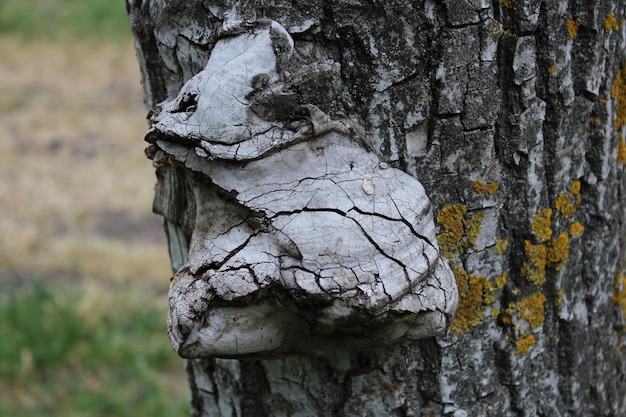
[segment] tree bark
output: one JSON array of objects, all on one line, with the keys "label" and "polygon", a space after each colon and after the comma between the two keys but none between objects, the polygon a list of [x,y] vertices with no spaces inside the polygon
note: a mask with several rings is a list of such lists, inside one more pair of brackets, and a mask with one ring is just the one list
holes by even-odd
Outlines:
[{"label": "tree bark", "polygon": [[[187,360],[194,416],[615,416],[625,414],[626,370],[622,354],[626,325],[626,234],[624,200],[626,152],[626,53],[625,1],[613,0],[582,2],[560,0],[324,1],[237,1],[127,0],[148,110],[176,97],[184,84],[204,68],[225,24],[271,19],[286,28],[300,52],[335,62],[339,77],[298,93],[327,114],[358,120],[371,147],[384,163],[419,180],[433,205],[439,247],[454,272],[460,300],[456,318],[444,334],[416,341],[409,340],[372,350],[326,352],[311,356],[293,355],[275,359],[219,359],[208,357]],[[185,264],[197,216],[193,206],[194,184],[187,169],[159,164],[154,209],[164,216],[174,272]]]}]

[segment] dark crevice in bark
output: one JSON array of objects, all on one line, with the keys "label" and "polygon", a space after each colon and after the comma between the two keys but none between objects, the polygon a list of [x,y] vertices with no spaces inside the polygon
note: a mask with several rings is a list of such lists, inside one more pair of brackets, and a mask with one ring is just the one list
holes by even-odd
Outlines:
[{"label": "dark crevice in bark", "polygon": [[136,40],[139,44],[143,63],[142,68],[144,68],[147,79],[143,79],[144,89],[146,84],[149,91],[152,102],[146,103],[148,108],[152,108],[157,103],[167,98],[166,81],[163,76],[161,69],[164,65],[159,52],[149,11],[150,5],[150,1],[137,1],[127,0],[126,5],[130,20],[132,30]]},{"label": "dark crevice in bark", "polygon": [[242,387],[241,408],[242,416],[259,417],[268,417],[272,416],[272,411],[268,406],[268,399],[271,394],[269,389],[269,385],[265,371],[259,361],[247,360],[240,361],[241,373],[246,376],[242,380]]},{"label": "dark crevice in bark", "polygon": [[[547,188],[546,198],[557,195],[559,185],[554,180],[556,174],[560,168],[559,150],[557,146],[560,134],[568,112],[562,102],[563,98],[559,92],[555,91],[554,82],[551,82],[552,75],[547,69],[553,65],[550,57],[557,55],[556,48],[561,45],[555,45],[555,29],[551,27],[550,21],[554,19],[546,10],[547,6],[543,3],[540,9],[540,29],[535,37],[537,44],[537,96],[546,103],[546,118],[542,126],[544,144],[543,153],[546,180],[544,182]],[[545,206],[554,206],[554,201],[548,201]],[[570,69],[568,68],[560,68],[556,71]]]},{"label": "dark crevice in bark", "polygon": [[168,221],[176,225],[180,226],[188,238],[190,238],[193,230],[193,223],[196,217],[196,208],[195,199],[189,181],[188,175],[183,168],[161,167],[156,170],[157,183],[155,189],[155,196],[153,202],[153,213],[161,215]]},{"label": "dark crevice in bark", "polygon": [[186,360],[185,365],[186,370],[191,392],[191,405],[192,410],[191,417],[202,417],[202,412],[201,412],[204,408],[204,402],[201,394],[196,382],[196,376],[192,361],[194,360]]}]

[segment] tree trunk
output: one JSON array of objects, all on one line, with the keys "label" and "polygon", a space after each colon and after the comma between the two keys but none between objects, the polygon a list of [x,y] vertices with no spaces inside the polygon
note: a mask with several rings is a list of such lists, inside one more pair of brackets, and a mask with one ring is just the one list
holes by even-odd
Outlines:
[{"label": "tree trunk", "polygon": [[[157,124],[166,100],[172,104],[187,81],[204,69],[215,46],[235,29],[274,20],[293,37],[295,54],[314,60],[306,65],[321,69],[313,82],[299,80],[296,104],[312,104],[331,120],[354,120],[365,143],[386,167],[405,172],[420,182],[432,204],[439,248],[453,270],[459,297],[456,318],[443,334],[416,340],[400,336],[397,343],[372,349],[318,349],[310,355],[281,355],[268,359],[219,359],[209,356],[187,360],[194,416],[590,416],[625,415],[626,370],[622,354],[626,325],[626,263],[624,194],[626,154],[626,53],[625,1],[613,0],[582,2],[560,0],[324,1],[241,0],[199,1],[127,0],[144,87],[146,108],[153,109],[152,124]],[[174,272],[187,265],[191,242],[203,218],[200,185],[188,166],[157,158],[155,210],[164,216]],[[283,102],[266,102],[269,113]],[[196,148],[196,154],[207,157],[207,151]]]}]

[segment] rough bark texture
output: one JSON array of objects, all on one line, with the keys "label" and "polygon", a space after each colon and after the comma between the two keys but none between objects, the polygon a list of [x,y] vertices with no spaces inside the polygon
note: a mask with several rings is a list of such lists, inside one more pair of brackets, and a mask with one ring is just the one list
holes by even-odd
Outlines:
[{"label": "rough bark texture", "polygon": [[[459,312],[449,331],[441,337],[400,343],[380,350],[258,360],[188,359],[194,416],[482,416],[553,416],[624,415],[626,383],[622,347],[625,335],[626,285],[624,188],[626,109],[626,45],[623,1],[506,0],[388,1],[230,1],[128,0],[128,9],[136,39],[147,110],[176,97],[184,84],[204,68],[225,21],[272,19],[287,29],[303,59],[333,64],[339,76],[302,84],[299,94],[327,114],[353,118],[362,125],[370,145],[390,167],[404,171],[421,181],[433,205],[440,249],[450,261],[459,291]],[[183,167],[159,166],[155,209],[165,217],[174,271],[185,263],[196,216],[194,181]]]}]

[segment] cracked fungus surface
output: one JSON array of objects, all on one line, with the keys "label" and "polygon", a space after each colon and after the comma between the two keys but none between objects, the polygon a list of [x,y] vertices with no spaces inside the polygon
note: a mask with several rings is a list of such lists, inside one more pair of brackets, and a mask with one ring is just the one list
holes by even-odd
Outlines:
[{"label": "cracked fungus surface", "polygon": [[[220,203],[220,218],[227,219],[237,204],[241,212],[227,221],[212,235],[192,240],[192,257],[199,260],[197,267],[213,262],[211,269],[233,267],[236,260],[242,267],[249,264],[238,258],[244,248],[269,247],[272,257],[290,256],[300,262],[289,268],[316,275],[315,291],[320,297],[330,292],[366,290],[369,284],[375,293],[380,286],[381,298],[394,298],[415,281],[413,277],[428,273],[435,265],[438,254],[433,236],[434,226],[424,192],[411,177],[396,170],[379,168],[376,160],[368,154],[361,154],[360,148],[350,145],[336,146],[328,141],[312,151],[309,145],[302,144],[271,156],[264,160],[251,162],[234,172],[228,163],[215,162],[202,168],[215,186],[225,190],[238,190],[231,202]],[[214,206],[220,195],[219,190],[201,196],[200,208]],[[334,154],[343,154],[342,160],[332,161]],[[194,249],[193,242],[202,245]],[[376,191],[368,194],[370,186]],[[218,265],[216,259],[226,260]]]},{"label": "cracked fungus surface", "polygon": [[[312,104],[301,105],[298,110],[269,116],[262,102],[276,103],[293,93],[285,90],[279,67],[288,62],[294,42],[279,24],[266,22],[254,30],[218,41],[204,70],[188,81],[175,99],[161,104],[152,117],[152,126],[145,139],[152,144],[149,153],[158,166],[184,168],[192,195],[188,204],[193,210],[188,259],[172,280],[170,295],[170,335],[175,348],[186,357],[213,355],[230,357],[269,351],[315,349],[329,341],[331,332],[338,347],[360,348],[386,344],[398,339],[433,336],[447,328],[458,302],[453,272],[439,252],[430,202],[418,180],[381,162],[377,156],[366,149],[350,121],[334,120]],[[349,328],[350,338],[335,334]]]},{"label": "cracked fungus surface", "polygon": [[[194,183],[197,226],[192,233],[188,262],[175,279],[174,291],[184,293],[189,287],[178,287],[189,276],[207,283],[200,290],[206,302],[197,311],[210,311],[210,304],[218,305],[224,302],[248,303],[256,297],[277,299],[281,290],[287,295],[286,304],[300,317],[328,327],[387,325],[395,320],[390,315],[396,315],[406,332],[416,330],[415,336],[424,336],[444,329],[457,304],[453,276],[438,251],[430,206],[422,188],[413,178],[397,170],[381,167],[376,158],[351,142],[335,142],[331,136],[314,140],[315,147],[302,143],[257,161],[252,161],[234,172],[230,163],[217,161],[205,165],[194,153],[186,153],[185,163],[202,171],[203,175],[211,179],[210,185],[200,180]],[[175,303],[185,309],[197,299],[196,295],[186,294],[177,298]],[[437,323],[420,316],[424,314],[436,314]],[[216,219],[208,228],[201,220],[210,217]],[[202,315],[184,312],[183,317]]]}]

